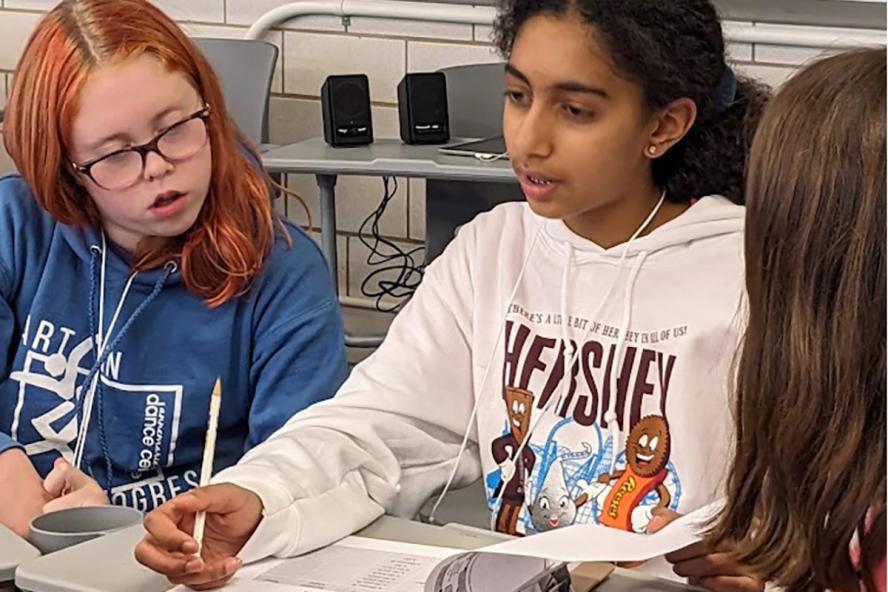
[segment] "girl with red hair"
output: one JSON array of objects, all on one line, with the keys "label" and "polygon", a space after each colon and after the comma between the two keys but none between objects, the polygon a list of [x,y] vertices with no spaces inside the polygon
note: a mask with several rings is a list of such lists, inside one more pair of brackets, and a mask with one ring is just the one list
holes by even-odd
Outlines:
[{"label": "girl with red hair", "polygon": [[64,0],[47,14],[29,40],[16,72],[4,124],[5,144],[20,173],[0,179],[0,483],[0,522],[24,534],[30,519],[50,509],[107,502],[148,510],[197,484],[211,389],[218,375],[224,387],[214,469],[231,465],[247,450],[265,439],[297,411],[334,393],[346,375],[341,319],[327,268],[318,247],[301,230],[273,214],[268,184],[254,151],[228,117],[218,81],[204,57],[171,19],[146,0]]}]

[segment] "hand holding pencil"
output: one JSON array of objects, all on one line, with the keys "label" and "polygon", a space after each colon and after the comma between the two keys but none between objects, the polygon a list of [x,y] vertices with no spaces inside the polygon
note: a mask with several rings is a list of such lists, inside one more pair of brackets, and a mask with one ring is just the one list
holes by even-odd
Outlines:
[{"label": "hand holding pencil", "polygon": [[178,496],[147,515],[144,523],[147,533],[135,550],[135,558],[145,566],[166,576],[171,583],[187,585],[196,589],[207,589],[221,586],[230,579],[241,565],[237,555],[255,530],[262,518],[263,504],[255,493],[236,485],[226,483],[206,485],[211,477],[216,428],[221,400],[221,385],[217,379],[211,400],[206,442],[200,480],[200,487]]}]

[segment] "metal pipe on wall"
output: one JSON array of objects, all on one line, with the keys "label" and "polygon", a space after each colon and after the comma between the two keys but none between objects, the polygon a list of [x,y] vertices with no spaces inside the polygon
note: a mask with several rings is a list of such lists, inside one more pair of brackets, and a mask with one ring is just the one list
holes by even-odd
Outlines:
[{"label": "metal pipe on wall", "polygon": [[[273,9],[260,16],[247,31],[245,39],[259,39],[265,31],[283,22],[311,15],[321,15],[347,17],[371,17],[444,23],[484,25],[491,26],[497,13],[495,7],[400,0],[299,0]],[[844,49],[852,47],[886,45],[885,31],[864,29],[856,30],[760,23],[752,24],[727,21],[724,26],[726,41],[734,43],[754,43],[803,47]]]}]

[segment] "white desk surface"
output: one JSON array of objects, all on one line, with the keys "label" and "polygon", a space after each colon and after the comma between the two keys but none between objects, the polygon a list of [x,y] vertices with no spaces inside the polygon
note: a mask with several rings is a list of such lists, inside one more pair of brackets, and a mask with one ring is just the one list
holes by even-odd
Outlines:
[{"label": "white desk surface", "polygon": [[0,524],[0,589],[1,591],[5,582],[12,582],[15,570],[18,565],[26,560],[38,557],[40,554],[38,550],[23,539],[4,526]]},{"label": "white desk surface", "polygon": [[261,154],[263,164],[269,172],[302,173],[336,175],[394,176],[452,180],[517,182],[509,160],[484,162],[469,156],[446,155],[439,152],[440,145],[406,145],[399,139],[380,138],[370,145],[334,148],[326,144],[323,138],[312,138],[301,142],[269,148]]},{"label": "white desk surface", "polygon": [[[21,563],[16,574],[15,584],[25,592],[164,592],[171,587],[165,578],[143,567],[134,560],[133,550],[145,531],[139,525],[42,557]],[[482,532],[435,526],[384,516],[362,531],[357,535],[421,544],[430,544],[466,549],[473,549],[496,541],[499,537],[491,537]],[[695,589],[670,582],[634,574],[627,570],[618,569],[597,588],[597,592],[687,592]]]}]

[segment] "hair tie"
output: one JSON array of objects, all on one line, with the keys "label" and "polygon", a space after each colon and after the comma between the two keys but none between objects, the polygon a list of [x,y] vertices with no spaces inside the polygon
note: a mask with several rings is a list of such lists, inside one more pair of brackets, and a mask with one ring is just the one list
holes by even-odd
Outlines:
[{"label": "hair tie", "polygon": [[736,99],[737,81],[735,74],[730,66],[725,65],[724,73],[714,95],[714,106],[712,116],[713,118],[719,116],[728,110],[734,104]]}]

